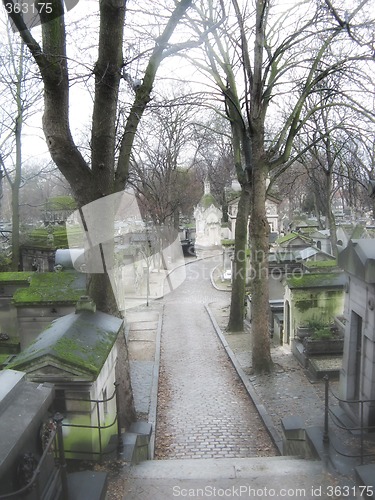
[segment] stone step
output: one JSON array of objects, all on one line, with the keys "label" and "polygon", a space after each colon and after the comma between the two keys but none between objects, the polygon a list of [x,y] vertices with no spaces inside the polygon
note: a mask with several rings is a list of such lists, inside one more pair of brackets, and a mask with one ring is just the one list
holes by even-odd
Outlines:
[{"label": "stone step", "polygon": [[107,483],[108,481],[107,473],[96,471],[82,471],[80,472],[72,473],[68,475],[68,492],[69,490],[68,499],[71,500],[106,500]]},{"label": "stone step", "polygon": [[193,459],[171,459],[147,461],[132,467],[131,474],[132,477],[162,478],[193,478],[197,479],[218,478],[247,478],[255,475],[259,476],[267,476],[272,470],[272,475],[278,474],[287,475],[303,475],[307,472],[321,475],[322,471],[322,465],[320,461],[311,461],[289,457],[282,457],[225,458]]},{"label": "stone step", "polygon": [[359,466],[355,468],[357,483],[364,486],[361,487],[363,488],[361,492],[363,497],[364,498],[375,499],[375,464],[368,464],[366,465]]},{"label": "stone step", "polygon": [[330,492],[338,483],[332,475],[324,470],[321,461],[311,461],[289,457],[256,457],[233,459],[228,458],[218,459],[202,459],[156,460],[145,462],[129,468],[126,474],[126,481],[125,496],[126,500],[164,500],[180,496],[202,498],[207,496],[216,497],[235,498],[239,497],[248,498],[303,498],[309,500],[314,500],[318,497],[323,498],[337,498]]}]

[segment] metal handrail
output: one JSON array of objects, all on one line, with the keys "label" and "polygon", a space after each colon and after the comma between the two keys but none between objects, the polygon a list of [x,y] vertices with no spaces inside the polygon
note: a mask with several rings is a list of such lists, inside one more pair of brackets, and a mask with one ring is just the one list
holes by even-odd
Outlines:
[{"label": "metal handrail", "polygon": [[[364,462],[364,457],[370,457],[375,456],[375,453],[364,453],[364,435],[365,431],[375,430],[375,426],[364,426],[364,413],[363,408],[364,404],[373,403],[375,404],[375,400],[368,399],[364,400],[359,399],[353,400],[345,400],[336,395],[329,387],[329,378],[327,374],[323,378],[325,382],[325,400],[324,423],[323,442],[326,443],[330,442],[329,435],[329,416],[335,426],[343,430],[350,431],[360,431],[360,454],[347,454],[339,451],[331,441],[331,445],[337,453],[345,457],[360,458],[362,466]],[[337,418],[329,407],[329,393],[339,402],[347,404],[358,404],[360,411],[360,422],[359,426],[353,427],[349,427],[344,425],[340,425],[337,421]]]},{"label": "metal handrail", "polygon": [[[86,451],[71,449],[72,450],[65,449],[66,453],[98,455],[101,456],[113,453],[117,448],[117,452],[121,453],[123,446],[121,435],[121,428],[119,418],[118,382],[114,382],[115,388],[111,396],[105,399],[96,399],[64,398],[65,401],[75,401],[95,403],[96,407],[98,425],[87,425],[83,424],[63,423],[62,426],[65,427],[78,428],[95,429],[98,431],[99,451],[89,450],[91,451]],[[116,407],[117,409],[115,418],[110,424],[102,425],[100,421],[100,407],[99,405],[110,401],[116,397]],[[117,447],[106,451],[103,450],[101,431],[112,427],[117,423]],[[63,412],[67,414],[67,415],[77,413],[74,411],[69,411]],[[94,410],[84,412],[91,414]]]},{"label": "metal handrail", "polygon": [[61,415],[57,414],[54,417],[54,421],[56,425],[56,428],[52,430],[51,435],[48,441],[41,457],[35,469],[31,478],[27,484],[18,490],[5,494],[0,495],[0,500],[5,500],[13,498],[19,498],[34,487],[39,488],[39,474],[48,454],[52,451],[52,447],[57,437],[59,457],[59,466],[61,474],[62,486],[62,500],[68,500],[68,493],[65,468],[66,466],[64,456],[61,452],[61,440],[62,436],[61,431],[61,425],[62,419]]}]

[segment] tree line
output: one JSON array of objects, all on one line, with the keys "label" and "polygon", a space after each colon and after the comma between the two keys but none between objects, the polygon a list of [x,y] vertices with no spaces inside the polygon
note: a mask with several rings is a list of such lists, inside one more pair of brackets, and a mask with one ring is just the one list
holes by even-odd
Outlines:
[{"label": "tree line", "polygon": [[[208,171],[222,193],[226,184],[235,176],[241,188],[235,235],[234,276],[228,329],[235,331],[242,330],[246,263],[243,257],[249,229],[252,273],[252,304],[253,370],[261,372],[272,370],[268,326],[268,282],[266,278],[269,229],[265,210],[267,191],[277,185],[283,193],[299,197],[299,181],[306,178],[312,187],[313,204],[325,217],[329,228],[335,227],[330,202],[334,193],[339,191],[351,202],[362,203],[366,178],[374,176],[374,0],[339,1],[327,0],[302,0],[292,5],[270,0],[239,1],[235,0],[186,0],[158,3],[121,0],[101,0],[97,12],[76,24],[71,16],[75,9],[65,15],[62,0],[52,0],[53,12],[39,11],[41,30],[32,30],[18,12],[7,8],[9,20],[18,32],[43,91],[43,131],[51,158],[68,183],[79,207],[131,186],[136,188],[143,209],[156,221],[170,220],[185,210],[186,198],[192,198],[196,189],[191,181],[192,193],[179,189],[200,163]],[[93,105],[87,111],[86,142],[78,142],[72,131],[70,101],[77,84],[87,91]],[[91,275],[88,292],[102,311],[114,311],[115,305],[107,275]],[[172,89],[166,97],[161,91],[169,79]],[[174,90],[180,80],[189,81],[188,87],[179,85],[178,93]]]}]

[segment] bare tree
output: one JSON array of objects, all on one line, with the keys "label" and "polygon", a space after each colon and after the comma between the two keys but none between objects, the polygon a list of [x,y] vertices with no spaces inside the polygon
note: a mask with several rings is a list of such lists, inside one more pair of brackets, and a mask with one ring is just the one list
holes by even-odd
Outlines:
[{"label": "bare tree", "polygon": [[[165,17],[159,23],[159,35],[147,54],[148,61],[141,79],[132,86],[133,99],[130,104],[119,144],[117,144],[120,82],[127,79],[123,53],[126,0],[104,0],[99,3],[99,29],[96,41],[97,57],[93,67],[89,61],[71,61],[67,54],[67,39],[63,0],[51,0],[49,10],[40,8],[39,14],[42,25],[42,43],[36,40],[19,12],[10,6],[16,4],[11,0],[4,1],[9,16],[35,61],[44,86],[44,104],[43,127],[46,140],[52,159],[69,183],[79,207],[109,195],[123,190],[128,179],[130,159],[136,132],[144,112],[150,101],[157,71],[164,58],[186,47],[186,44],[171,45],[170,40],[179,22],[191,4],[192,0],[182,0],[176,3],[172,2],[172,9],[165,9]],[[83,155],[73,138],[69,114],[69,102],[71,95],[71,84],[70,69],[79,65],[83,68],[82,72],[94,79],[94,87],[91,129],[90,152]],[[123,426],[134,419],[134,407],[131,390],[128,359],[126,347],[123,342],[119,346],[120,351],[117,376],[122,386],[121,418]],[[100,310],[118,314],[118,310],[108,274],[90,274],[88,291]],[[101,222],[106,227],[114,224],[110,213],[104,213]],[[198,42],[189,40],[188,46]]]},{"label": "bare tree", "polygon": [[[226,112],[232,128],[232,139],[237,175],[242,188],[236,231],[236,264],[232,294],[229,328],[235,330],[243,329],[244,264],[240,262],[239,255],[244,255],[243,248],[248,215],[250,211],[250,226],[252,281],[252,332],[253,342],[252,357],[253,369],[258,372],[271,370],[273,365],[270,353],[269,331],[267,318],[269,304],[267,263],[269,230],[265,209],[267,179],[272,170],[291,165],[294,142],[304,124],[320,107],[309,107],[309,96],[320,92],[322,84],[332,75],[339,72],[345,75],[351,89],[355,86],[361,73],[365,74],[366,62],[373,61],[373,40],[368,27],[373,25],[373,18],[361,18],[367,1],[362,2],[344,17],[344,12],[321,3],[301,2],[289,9],[266,0],[258,0],[241,5],[235,0],[226,2],[222,0],[220,6],[213,2],[205,2],[196,7],[200,12],[202,23],[192,23],[198,33],[216,23],[216,28],[205,44],[205,59],[195,62],[203,72],[207,68],[207,72],[215,82],[225,102]],[[355,101],[355,91],[350,98]]]},{"label": "bare tree", "polygon": [[23,125],[33,112],[37,101],[41,99],[41,90],[37,80],[32,76],[30,56],[26,52],[26,48],[23,42],[11,34],[9,27],[6,32],[8,36],[7,44],[1,43],[0,54],[0,62],[2,69],[0,78],[1,96],[0,100],[3,118],[2,123],[0,167],[11,188],[12,198],[12,270],[19,270],[20,249],[20,217],[19,208],[20,190],[22,183],[22,167],[23,163],[22,152],[22,139]]},{"label": "bare tree", "polygon": [[129,180],[135,190],[141,206],[149,218],[156,224],[170,224],[178,229],[180,215],[186,207],[186,195],[189,190],[187,180],[195,178],[192,171],[194,164],[195,153],[191,138],[193,127],[193,116],[196,112],[195,105],[182,96],[171,100],[163,99],[162,101],[153,103],[147,118],[143,122],[136,139],[132,157],[132,163]]}]

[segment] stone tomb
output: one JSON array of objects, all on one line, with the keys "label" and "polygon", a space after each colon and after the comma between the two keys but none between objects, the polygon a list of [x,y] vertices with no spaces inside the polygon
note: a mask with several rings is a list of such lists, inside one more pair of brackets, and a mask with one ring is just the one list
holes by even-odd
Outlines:
[{"label": "stone tomb", "polygon": [[[48,384],[38,384],[27,381],[24,373],[12,370],[5,370],[0,373],[0,473],[0,496],[18,490],[25,486],[31,478],[43,452],[41,432],[42,424],[48,420],[48,409],[53,399],[53,387]],[[40,498],[58,498],[58,492],[61,488],[61,482],[58,470],[55,466],[53,454],[47,456],[39,475],[39,490],[41,496],[37,495],[36,488],[30,491],[22,498],[28,500],[36,500]],[[51,496],[45,496],[48,490]]]},{"label": "stone tomb", "polygon": [[340,397],[348,402],[342,404],[347,413],[359,424],[361,406],[357,401],[369,401],[363,404],[363,421],[365,426],[375,426],[375,241],[371,239],[350,240],[347,247],[339,253],[338,263],[346,272],[344,317],[345,334],[343,364],[340,376]]},{"label": "stone tomb", "polygon": [[35,341],[31,344],[12,361],[8,367],[26,372],[28,380],[41,383],[46,382],[55,384],[55,396],[53,408],[65,416],[63,425],[65,454],[67,458],[92,459],[97,460],[113,435],[117,435],[117,409],[115,391],[115,372],[117,357],[117,348],[116,341],[123,323],[121,319],[95,310],[95,304],[88,298],[83,297],[77,304],[76,312],[57,319],[37,337]]}]

